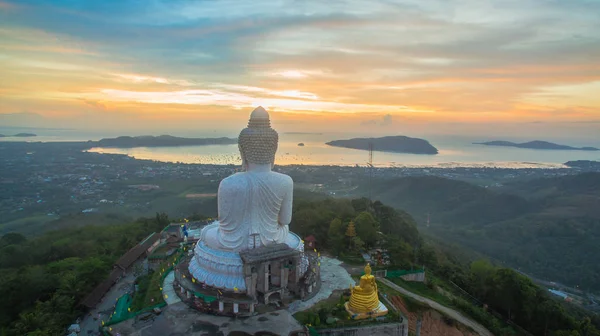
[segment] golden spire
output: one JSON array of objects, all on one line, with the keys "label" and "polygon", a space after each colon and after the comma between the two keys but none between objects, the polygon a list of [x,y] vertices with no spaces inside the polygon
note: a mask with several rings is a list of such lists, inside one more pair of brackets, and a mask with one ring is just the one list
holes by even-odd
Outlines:
[{"label": "golden spire", "polygon": [[355,237],[357,235],[355,230],[355,226],[354,222],[351,221],[348,226],[346,231],[345,235],[351,238]]},{"label": "golden spire", "polygon": [[371,275],[371,268],[369,263],[368,262],[364,269],[366,275],[369,276]]}]

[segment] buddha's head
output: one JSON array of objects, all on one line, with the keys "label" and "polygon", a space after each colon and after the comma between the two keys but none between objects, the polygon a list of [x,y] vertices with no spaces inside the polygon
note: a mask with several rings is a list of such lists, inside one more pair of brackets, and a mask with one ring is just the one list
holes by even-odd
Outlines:
[{"label": "buddha's head", "polygon": [[273,166],[278,145],[278,134],[270,125],[269,113],[262,107],[257,107],[251,114],[248,127],[242,130],[238,138],[238,144],[244,169],[247,169],[250,164],[261,165],[268,165]]}]

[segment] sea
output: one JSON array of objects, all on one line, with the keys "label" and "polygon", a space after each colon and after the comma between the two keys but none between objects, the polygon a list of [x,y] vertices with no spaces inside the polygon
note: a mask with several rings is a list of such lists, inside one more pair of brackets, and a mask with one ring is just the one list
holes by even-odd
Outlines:
[{"label": "sea", "polygon": [[[374,151],[372,161],[375,167],[435,167],[442,168],[465,167],[520,168],[564,168],[564,162],[576,160],[593,160],[600,161],[600,151],[546,150],[538,150],[478,145],[473,143],[494,140],[505,140],[517,142],[536,140],[544,140],[577,147],[585,146],[600,147],[600,139],[590,140],[560,138],[554,141],[550,139],[506,138],[487,138],[461,135],[431,135],[420,137],[427,140],[440,151],[438,155],[427,155],[381,152]],[[310,165],[363,166],[369,162],[369,151],[329,146],[326,142],[338,139],[345,139],[364,136],[359,134],[331,133],[280,133],[280,140],[276,161],[277,165]],[[242,164],[237,145],[211,145],[205,146],[118,148],[91,148],[90,152],[128,155],[135,158],[169,162],[204,164]],[[25,132],[39,135],[31,138],[20,138],[10,137],[0,138],[0,141],[39,141],[43,142],[96,140],[123,135],[123,133],[73,130],[69,129],[40,129],[16,128],[4,129],[0,126],[0,134],[8,135]],[[174,136],[193,137],[207,137],[236,136],[231,134],[220,134],[216,132],[204,133],[188,133],[183,134],[169,133]],[[127,135],[144,135],[132,133]]]}]

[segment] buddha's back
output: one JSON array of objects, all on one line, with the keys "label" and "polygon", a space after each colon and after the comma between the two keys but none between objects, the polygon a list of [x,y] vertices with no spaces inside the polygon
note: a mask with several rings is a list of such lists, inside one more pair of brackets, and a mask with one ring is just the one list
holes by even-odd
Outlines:
[{"label": "buddha's back", "polygon": [[247,246],[251,248],[272,243],[284,243],[289,232],[288,225],[291,220],[291,211],[293,187],[292,179],[286,175],[269,171],[257,171],[249,170],[248,172],[235,174],[223,180],[220,185],[218,194],[219,204],[219,239],[224,245],[237,250],[242,249]]},{"label": "buddha's back", "polygon": [[[304,252],[304,245],[299,236],[289,232],[288,226],[291,220],[292,211],[293,181],[289,176],[271,171],[278,146],[278,134],[270,125],[269,115],[261,106],[252,112],[247,128],[243,129],[238,137],[238,143],[244,171],[226,178],[220,183],[218,193],[218,220],[204,227],[194,249],[194,255],[189,265],[189,270],[198,281],[209,286],[236,291],[246,291],[244,264],[240,255],[242,251],[276,243],[282,243],[299,252]],[[304,255],[300,260],[297,269],[299,274],[304,274],[308,268],[308,260]]]}]

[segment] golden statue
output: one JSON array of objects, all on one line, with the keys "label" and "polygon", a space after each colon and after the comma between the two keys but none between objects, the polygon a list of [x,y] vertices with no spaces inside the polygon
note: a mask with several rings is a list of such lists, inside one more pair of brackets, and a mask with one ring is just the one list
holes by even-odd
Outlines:
[{"label": "golden statue", "polygon": [[365,268],[365,275],[361,276],[359,286],[350,287],[351,295],[349,302],[344,306],[353,319],[357,319],[380,316],[387,314],[387,308],[379,301],[378,296],[377,284],[373,275],[371,275],[371,268],[368,263]]}]

